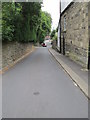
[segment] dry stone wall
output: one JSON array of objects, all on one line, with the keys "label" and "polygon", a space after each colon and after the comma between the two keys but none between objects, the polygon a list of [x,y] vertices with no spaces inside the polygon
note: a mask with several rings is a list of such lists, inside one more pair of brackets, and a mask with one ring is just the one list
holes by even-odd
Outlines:
[{"label": "dry stone wall", "polygon": [[24,43],[12,42],[8,42],[10,43],[2,44],[2,68],[3,68],[13,63],[28,52],[32,50],[32,44],[30,43]]}]

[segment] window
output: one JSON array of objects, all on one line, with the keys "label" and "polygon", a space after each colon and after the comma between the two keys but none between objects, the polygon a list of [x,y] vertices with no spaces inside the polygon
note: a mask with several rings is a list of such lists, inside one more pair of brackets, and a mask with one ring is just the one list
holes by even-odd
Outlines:
[{"label": "window", "polygon": [[66,16],[64,16],[64,31],[66,31]]}]

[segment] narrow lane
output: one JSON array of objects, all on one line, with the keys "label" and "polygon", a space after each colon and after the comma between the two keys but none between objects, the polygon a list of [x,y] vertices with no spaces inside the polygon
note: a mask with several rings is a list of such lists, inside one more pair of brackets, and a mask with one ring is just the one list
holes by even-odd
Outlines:
[{"label": "narrow lane", "polygon": [[70,78],[64,71],[51,55],[48,50],[48,48],[36,48],[36,50],[26,58],[9,70],[4,74],[3,75],[2,79],[3,83],[3,118],[52,118],[87,118],[88,116],[88,103],[87,99],[77,86],[75,86]]}]

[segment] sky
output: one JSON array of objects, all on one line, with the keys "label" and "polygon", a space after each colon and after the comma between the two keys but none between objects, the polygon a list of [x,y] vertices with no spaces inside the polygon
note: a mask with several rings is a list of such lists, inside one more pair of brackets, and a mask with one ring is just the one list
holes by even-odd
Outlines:
[{"label": "sky", "polygon": [[[57,28],[60,16],[60,0],[43,0],[43,5],[42,10],[45,11],[49,12],[51,14],[52,20],[52,30]],[[73,0],[63,0],[61,1],[62,5],[61,3],[62,9],[62,10]]]},{"label": "sky", "polygon": [[49,12],[51,14],[52,20],[52,29],[56,29],[56,28],[58,25],[60,13],[59,15],[59,1],[61,0],[43,0],[43,6],[45,6],[41,8],[43,9],[41,10]]}]

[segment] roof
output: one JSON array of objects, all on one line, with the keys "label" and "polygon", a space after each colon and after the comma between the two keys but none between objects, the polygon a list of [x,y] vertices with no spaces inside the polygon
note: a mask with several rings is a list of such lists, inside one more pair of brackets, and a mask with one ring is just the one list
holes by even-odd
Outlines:
[{"label": "roof", "polygon": [[61,17],[64,13],[74,2],[72,2],[61,12]]},{"label": "roof", "polygon": [[[74,4],[74,0],[73,1],[69,3],[65,9],[61,12],[61,16],[65,13],[67,9],[69,9],[72,4]],[[59,28],[60,18],[59,20],[58,26]]]}]

